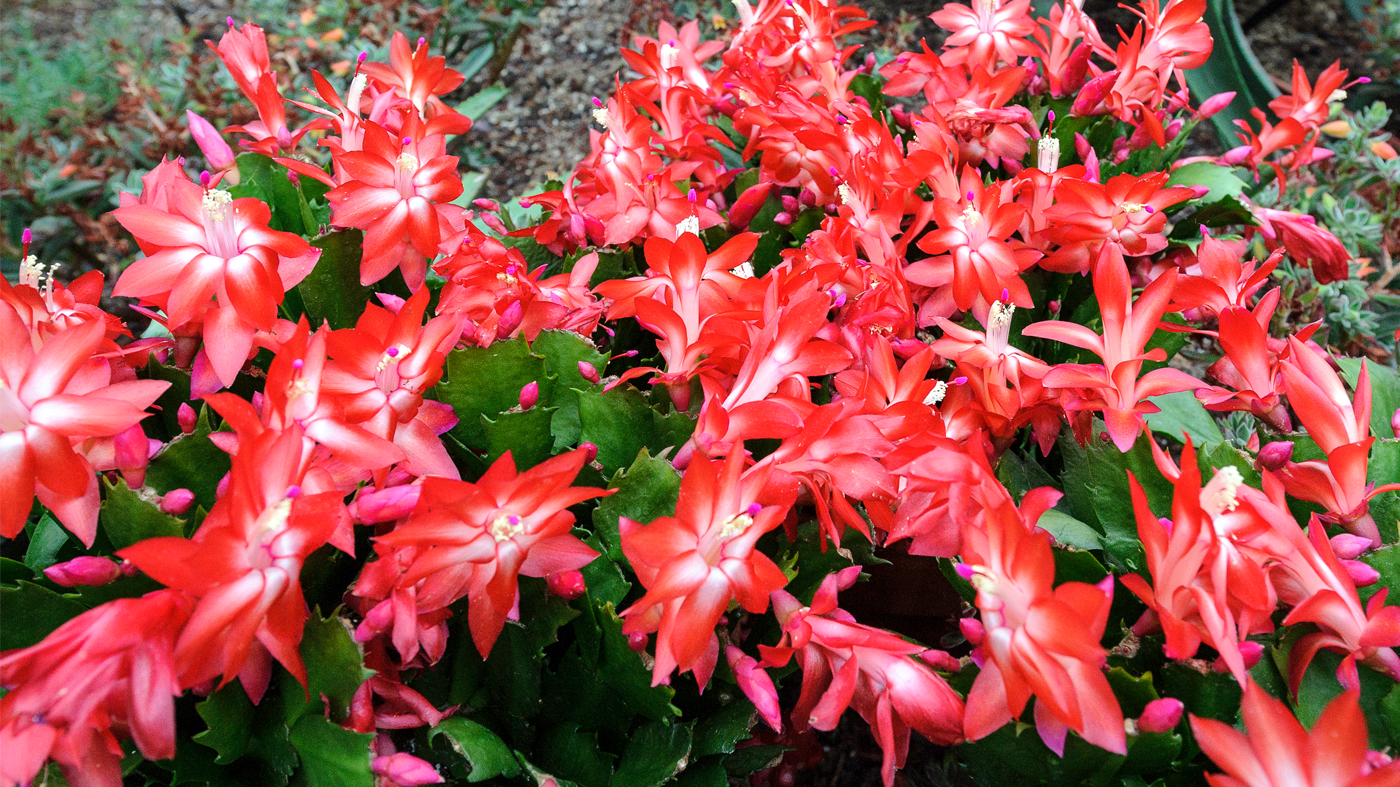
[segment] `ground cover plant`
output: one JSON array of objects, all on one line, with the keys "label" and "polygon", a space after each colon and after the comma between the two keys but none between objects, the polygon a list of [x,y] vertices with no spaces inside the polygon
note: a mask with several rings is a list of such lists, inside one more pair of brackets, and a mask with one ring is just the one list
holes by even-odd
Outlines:
[{"label": "ground cover plant", "polygon": [[[721,38],[667,25],[624,52],[631,73],[594,101],[592,151],[565,180],[509,206],[470,197],[452,147],[473,124],[445,100],[464,80],[425,39],[394,33],[383,61],[364,56],[297,93],[272,62],[262,28],[230,20],[216,52],[257,117],[223,130],[190,118],[206,170],[176,155],[159,161],[110,214],[142,250],[110,289],[150,322],[138,335],[102,307],[103,271],[62,283],[24,234],[18,282],[0,284],[0,687],[0,784],[413,785],[460,782],[601,786],[790,784],[823,757],[818,735],[858,714],[879,751],[870,780],[989,785],[1399,785],[1400,611],[1388,594],[1400,570],[1400,379],[1383,344],[1384,299],[1349,322],[1305,311],[1325,285],[1385,290],[1394,268],[1360,262],[1353,243],[1387,254],[1386,229],[1338,238],[1299,202],[1327,196],[1300,186],[1327,169],[1391,217],[1394,156],[1378,118],[1342,119],[1345,71],[1295,75],[1293,90],[1237,123],[1238,143],[1218,156],[1183,155],[1191,128],[1229,106],[1231,94],[1192,95],[1184,73],[1204,65],[1213,47],[1204,0],[1146,1],[1112,46],[1074,3],[1032,15],[1029,0],[944,5],[932,18],[951,34],[943,47],[861,59],[847,38],[870,24],[858,8],[807,0],[738,0]],[[904,596],[855,605],[865,576],[945,587],[956,611],[924,642],[868,623]]]}]

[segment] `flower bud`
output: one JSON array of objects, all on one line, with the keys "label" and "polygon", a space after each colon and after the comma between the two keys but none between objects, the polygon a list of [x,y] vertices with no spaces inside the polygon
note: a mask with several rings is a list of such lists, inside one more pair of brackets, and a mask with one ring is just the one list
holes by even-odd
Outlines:
[{"label": "flower bud", "polygon": [[1391,419],[1390,423],[1393,434],[1396,438],[1400,438],[1400,408],[1397,408]]},{"label": "flower bud", "polygon": [[114,435],[113,440],[116,466],[121,472],[128,485],[134,488],[140,487],[144,482],[145,471],[150,453],[150,442],[138,423]]},{"label": "flower bud", "polygon": [[537,404],[539,397],[539,386],[537,381],[531,381],[522,387],[519,394],[519,405],[522,410],[529,410]]},{"label": "flower bud", "polygon": [[117,563],[108,558],[93,556],[82,556],[65,562],[56,564],[43,570],[44,575],[51,581],[64,587],[87,586],[98,586],[106,584],[121,575],[121,570]]},{"label": "flower bud", "polygon": [[1245,668],[1251,669],[1258,664],[1262,657],[1264,649],[1260,643],[1251,641],[1244,641],[1239,644],[1239,650],[1243,659]]},{"label": "flower bud", "polygon": [[975,646],[980,645],[985,638],[986,633],[985,628],[981,621],[975,618],[963,618],[959,620],[959,627],[962,634],[967,641]]},{"label": "flower bud", "polygon": [[794,220],[794,216],[790,213],[786,211],[783,211],[774,216],[773,220],[775,224],[786,227],[791,225]]},{"label": "flower bud", "polygon": [[1206,120],[1226,108],[1237,94],[1233,90],[1215,95],[1203,102],[1200,107],[1197,113],[1199,119]]},{"label": "flower bud", "polygon": [[482,223],[499,234],[506,235],[509,231],[499,217],[492,213],[483,213],[478,216]]},{"label": "flower bud", "polygon": [[192,505],[195,499],[194,493],[186,488],[178,488],[170,491],[162,497],[159,506],[160,510],[165,513],[176,516],[186,513]]},{"label": "flower bud", "polygon": [[586,361],[578,361],[577,366],[579,374],[587,381],[594,384],[599,383],[601,379],[597,369],[591,364]]},{"label": "flower bud", "polygon": [[1382,140],[1377,140],[1370,143],[1369,150],[1375,155],[1384,160],[1391,160],[1396,158],[1398,154],[1394,147],[1387,142]]},{"label": "flower bud", "polygon": [[1372,544],[1369,538],[1346,533],[1342,533],[1329,539],[1334,553],[1340,560],[1353,560],[1371,548]]},{"label": "flower bud", "polygon": [[746,230],[753,219],[768,199],[773,187],[770,182],[762,182],[748,188],[737,197],[729,213],[729,221],[731,230],[738,231]]},{"label": "flower bud", "polygon": [[421,486],[412,484],[391,487],[381,490],[364,492],[350,505],[350,512],[355,521],[365,525],[396,520],[408,515],[416,507],[421,491]]},{"label": "flower bud", "polygon": [[801,211],[801,206],[797,198],[790,195],[782,195],[781,200],[782,206],[784,211],[789,213],[796,214]]},{"label": "flower bud", "polygon": [[197,426],[198,420],[198,416],[194,409],[187,403],[181,403],[177,411],[177,422],[183,434],[190,434],[194,432]]},{"label": "flower bud", "polygon": [[591,442],[585,442],[579,445],[579,450],[585,451],[585,463],[592,463],[596,458],[598,454],[598,449],[597,445]]},{"label": "flower bud", "polygon": [[395,787],[417,787],[421,785],[443,783],[444,779],[430,763],[405,752],[399,752],[392,755],[376,757],[372,764],[372,771]]},{"label": "flower bud", "polygon": [[726,657],[740,688],[753,704],[767,724],[776,732],[782,732],[781,711],[776,690],[771,677],[758,661],[733,645],[726,647]]},{"label": "flower bud", "polygon": [[1344,119],[1339,119],[1324,124],[1320,126],[1320,130],[1325,134],[1331,137],[1341,139],[1348,137],[1352,133],[1352,128],[1348,121]]},{"label": "flower bud", "polygon": [[1263,470],[1276,471],[1287,465],[1291,459],[1294,449],[1294,443],[1287,441],[1274,441],[1262,446],[1256,457],[1255,463],[1257,468]]},{"label": "flower bud", "polygon": [[523,319],[523,308],[519,300],[513,302],[498,316],[497,327],[497,338],[508,337],[518,329]]},{"label": "flower bud", "polygon": [[192,111],[187,110],[187,119],[191,135],[203,154],[210,167],[217,171],[230,170],[235,164],[235,157],[231,148],[211,123]]},{"label": "flower bud", "polygon": [[629,648],[634,652],[644,652],[648,644],[648,636],[645,632],[635,631],[627,635],[628,643]]},{"label": "flower bud", "polygon": [[920,654],[920,659],[935,669],[944,672],[958,672],[961,668],[961,662],[946,651],[934,649],[929,649]]},{"label": "flower bud", "polygon": [[585,580],[581,572],[577,570],[552,573],[546,579],[547,589],[552,593],[566,600],[571,601],[583,595],[587,588]]},{"label": "flower bud", "polygon": [[490,212],[500,212],[501,206],[494,200],[483,198],[478,198],[473,200],[472,205],[479,209]]},{"label": "flower bud", "polygon": [[1364,587],[1374,584],[1379,578],[1379,572],[1374,568],[1363,562],[1355,560],[1340,560],[1341,565],[1357,587]]},{"label": "flower bud", "polygon": [[1184,705],[1180,700],[1168,697],[1155,700],[1149,702],[1135,724],[1140,732],[1149,733],[1166,733],[1175,728],[1180,721],[1183,713]]}]

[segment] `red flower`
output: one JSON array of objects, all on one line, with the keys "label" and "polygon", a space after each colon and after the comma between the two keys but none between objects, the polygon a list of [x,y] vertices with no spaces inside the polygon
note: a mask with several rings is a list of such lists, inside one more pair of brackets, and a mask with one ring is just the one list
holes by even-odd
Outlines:
[{"label": "red flower", "polygon": [[1344,691],[1327,706],[1309,733],[1286,707],[1252,681],[1246,686],[1241,705],[1246,734],[1220,721],[1191,716],[1190,724],[1202,750],[1225,773],[1205,775],[1211,787],[1392,787],[1400,782],[1400,762],[1392,762],[1372,772],[1368,761],[1366,720],[1359,705],[1359,690]]},{"label": "red flower", "polygon": [[471,120],[445,104],[440,97],[453,91],[464,82],[463,73],[446,67],[446,58],[441,56],[428,56],[427,42],[420,38],[415,50],[410,51],[408,41],[402,32],[395,31],[390,41],[388,66],[374,62],[363,63],[362,70],[367,76],[381,83],[412,103],[420,118],[429,121],[429,134],[465,134],[471,127]]},{"label": "red flower", "polygon": [[176,755],[174,697],[181,693],[171,654],[175,638],[190,614],[190,599],[180,592],[158,591],[139,598],[118,599],[99,606],[69,620],[36,645],[0,656],[0,685],[9,690],[0,703],[0,784],[30,784],[50,756],[60,765],[68,783],[88,787],[119,787],[122,782],[121,760],[126,755],[117,738],[132,737],[145,759],[167,759]]},{"label": "red flower", "polygon": [[1144,400],[1151,396],[1203,387],[1204,383],[1174,368],[1161,368],[1138,378],[1143,361],[1166,361],[1164,350],[1144,351],[1168,305],[1178,274],[1170,269],[1147,286],[1135,303],[1131,299],[1131,285],[1121,252],[1116,245],[1106,243],[1094,271],[1094,290],[1101,310],[1104,333],[1102,338],[1081,325],[1060,321],[1039,322],[1025,328],[1024,335],[1051,339],[1092,351],[1103,359],[1103,365],[1061,364],[1050,370],[1042,382],[1048,387],[1097,391],[1097,398],[1079,400],[1066,405],[1067,410],[1103,410],[1107,432],[1122,452],[1130,451],[1142,427],[1142,414],[1157,412],[1156,406]]},{"label": "red flower", "polygon": [[240,433],[238,453],[234,455],[227,493],[216,502],[193,539],[165,537],[144,540],[117,553],[157,581],[199,599],[175,646],[175,662],[182,686],[191,687],[222,674],[221,687],[237,676],[253,701],[259,700],[269,680],[269,653],[305,686],[306,673],[299,650],[307,610],[298,579],[303,562],[310,553],[327,542],[345,513],[340,492],[303,493],[303,444],[300,429],[294,426],[286,432]]},{"label": "red flower", "polygon": [[400,588],[416,588],[419,613],[445,608],[462,597],[470,597],[469,620],[472,637],[483,658],[489,654],[507,619],[514,619],[518,602],[517,575],[541,577],[562,571],[577,570],[592,561],[598,554],[569,532],[575,519],[566,509],[582,501],[612,493],[604,489],[570,486],[588,458],[586,449],[582,448],[550,459],[523,473],[517,473],[510,451],[502,455],[476,483],[432,477],[424,479],[418,505],[405,522],[376,541],[398,549],[415,548],[419,551],[400,581]]},{"label": "red flower", "polygon": [[731,599],[755,614],[767,611],[769,595],[785,585],[788,577],[765,555],[754,548],[758,538],[779,525],[792,500],[768,506],[756,501],[767,485],[769,468],[759,468],[745,475],[743,447],[736,446],[722,464],[696,454],[682,480],[675,517],[661,517],[647,526],[623,517],[620,522],[622,548],[647,593],[622,613],[625,634],[658,632],[652,685],[667,683],[673,670],[693,671],[701,689],[706,685],[718,659],[719,645],[714,630]]},{"label": "red flower", "polygon": [[1264,236],[1267,246],[1272,249],[1282,246],[1296,263],[1310,267],[1318,283],[1323,284],[1346,279],[1350,276],[1350,264],[1351,256],[1339,239],[1327,230],[1317,226],[1315,218],[1307,215],[1255,206],[1251,206],[1251,211],[1260,224],[1259,232]]},{"label": "red flower", "polygon": [[1001,203],[999,189],[979,189],[975,187],[967,191],[966,207],[943,197],[935,199],[932,210],[938,228],[921,237],[917,247],[935,257],[914,262],[905,269],[905,276],[910,282],[931,287],[951,286],[952,298],[959,310],[970,310],[979,298],[989,304],[1000,299],[1003,291],[1009,291],[1011,302],[1024,307],[1033,306],[1030,295],[1019,274],[1039,259],[1040,253],[1017,242],[1007,241],[1019,227],[1026,210],[1014,202]]},{"label": "red flower", "polygon": [[106,362],[94,357],[105,334],[105,323],[97,321],[82,322],[54,334],[37,351],[19,315],[8,303],[0,302],[0,468],[0,536],[13,539],[25,526],[35,495],[86,545],[91,545],[95,536],[99,503],[97,483],[91,463],[74,448],[74,441],[118,435],[145,418],[145,410],[170,386],[166,381],[132,380],[108,385],[112,371]]},{"label": "red flower", "polygon": [[781,589],[773,594],[773,605],[784,635],[776,647],[760,646],[766,664],[782,668],[795,655],[803,671],[801,694],[792,713],[795,731],[800,732],[811,726],[824,731],[834,730],[846,707],[853,707],[870,726],[884,755],[881,771],[885,787],[893,786],[895,769],[903,766],[907,755],[910,730],[915,730],[937,745],[948,746],[962,741],[963,702],[942,677],[923,662],[911,658],[925,649],[892,633],[857,623],[849,614],[837,607],[837,590],[851,587],[861,570],[857,565],[826,577],[808,607]]},{"label": "red flower", "polygon": [[1052,489],[1042,488],[1028,493],[1019,512],[1008,499],[986,511],[982,526],[964,525],[962,572],[974,585],[985,631],[975,656],[983,666],[967,696],[966,733],[969,740],[979,740],[1020,716],[1032,694],[1036,697],[1035,722],[1042,740],[1056,753],[1062,755],[1067,731],[1073,729],[1088,742],[1119,754],[1127,751],[1122,712],[1102,670],[1108,656],[1099,643],[1106,625],[1112,596],[1112,575],[1096,586],[1072,581],[1053,586],[1055,567],[1048,532],[1030,529],[1039,517],[1060,495]]},{"label": "red flower", "polygon": [[203,321],[205,350],[221,383],[230,386],[251,351],[255,331],[272,331],[283,294],[308,274],[321,253],[295,234],[270,230],[271,211],[266,204],[254,198],[233,199],[227,191],[199,187],[181,173],[160,185],[158,194],[142,193],[143,204],[127,204],[111,214],[135,236],[148,256],[127,266],[115,284],[113,295],[140,298],[164,308],[172,331],[190,323]]},{"label": "red flower", "polygon": [[1029,16],[1030,0],[1012,0],[1004,5],[998,0],[973,0],[972,8],[956,3],[948,3],[929,17],[939,26],[952,33],[945,42],[945,48],[965,48],[965,51],[946,52],[943,58],[948,64],[963,63],[991,68],[1000,60],[1014,65],[1020,58],[1035,52],[1036,48],[1028,39],[1036,30],[1036,25]]},{"label": "red flower", "polygon": [[447,204],[462,194],[462,181],[456,173],[457,157],[445,155],[445,138],[434,134],[416,140],[408,136],[396,142],[382,125],[367,121],[364,125],[363,149],[335,155],[335,162],[352,178],[325,194],[333,207],[334,225],[365,230],[360,279],[362,286],[381,280],[398,266],[411,292],[420,288],[425,280],[427,260],[436,257],[440,241],[456,232],[453,223],[460,215],[460,208]]},{"label": "red flower", "polygon": [[1067,179],[1060,181],[1055,190],[1056,204],[1045,212],[1053,225],[1046,233],[1060,248],[1040,262],[1041,266],[1049,270],[1064,272],[1086,272],[1105,245],[1116,247],[1124,256],[1141,256],[1153,254],[1165,248],[1167,243],[1164,233],[1167,220],[1162,210],[1192,197],[1195,193],[1188,187],[1161,188],[1170,175],[1166,171],[1139,176],[1123,174],[1113,177],[1104,185],[1085,180]]}]

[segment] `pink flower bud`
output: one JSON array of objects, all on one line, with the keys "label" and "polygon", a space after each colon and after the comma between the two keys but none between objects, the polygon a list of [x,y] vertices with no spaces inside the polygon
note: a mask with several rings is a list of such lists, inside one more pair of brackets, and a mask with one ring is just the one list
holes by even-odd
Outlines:
[{"label": "pink flower bud", "polygon": [[209,165],[216,171],[228,170],[235,165],[235,157],[231,148],[211,123],[193,111],[187,110],[187,120],[191,134]]},{"label": "pink flower bud", "polygon": [[1395,437],[1400,438],[1400,408],[1397,408],[1391,419],[1390,423],[1393,434]]},{"label": "pink flower bud", "polygon": [[1276,471],[1287,465],[1291,459],[1294,449],[1294,443],[1287,441],[1274,441],[1262,446],[1256,458],[1256,466],[1262,470]]},{"label": "pink flower bud", "polygon": [[1330,539],[1330,543],[1335,555],[1341,560],[1353,560],[1371,548],[1372,544],[1369,538],[1346,533],[1342,533]]},{"label": "pink flower bud", "polygon": [[754,217],[763,206],[772,190],[772,183],[762,182],[748,188],[737,197],[729,213],[730,229],[737,231],[746,230]]},{"label": "pink flower bud", "polygon": [[1203,120],[1211,117],[1221,111],[1230,104],[1236,94],[1233,90],[1215,95],[1203,102],[1200,107],[1197,113],[1198,118]]},{"label": "pink flower bud", "polygon": [[499,217],[492,213],[482,213],[480,217],[481,222],[494,231],[502,235],[506,235],[509,231]]},{"label": "pink flower bud", "polygon": [[981,621],[975,618],[963,618],[959,620],[959,627],[961,632],[968,642],[975,646],[980,645],[985,638],[985,628]]},{"label": "pink flower bud", "polygon": [[1151,701],[1147,705],[1137,721],[1137,727],[1140,732],[1151,733],[1166,733],[1175,728],[1180,721],[1183,713],[1184,705],[1180,700],[1168,697]]},{"label": "pink flower bud", "polygon": [[794,222],[794,217],[790,212],[783,211],[774,216],[773,221],[780,226],[789,226]]},{"label": "pink flower bud", "polygon": [[494,200],[483,198],[478,198],[473,200],[472,204],[476,207],[481,210],[492,212],[498,212],[501,208],[499,204]]},{"label": "pink flower bud", "polygon": [[537,404],[539,397],[539,386],[537,381],[532,381],[523,386],[519,394],[519,405],[522,410],[529,410]]},{"label": "pink flower bud", "polygon": [[1374,584],[1379,578],[1379,572],[1374,568],[1364,562],[1353,560],[1340,560],[1341,565],[1357,587],[1364,587]]},{"label": "pink flower bud", "polygon": [[547,587],[550,592],[566,600],[573,600],[583,595],[586,590],[586,583],[581,571],[573,570],[550,574],[546,579]]},{"label": "pink flower bud", "polygon": [[585,451],[585,463],[592,463],[596,458],[598,453],[598,449],[597,445],[591,442],[584,442],[579,446],[579,450]]},{"label": "pink flower bud", "polygon": [[118,563],[104,557],[90,556],[81,556],[65,562],[56,564],[43,570],[44,575],[51,581],[64,587],[87,586],[98,586],[106,584],[122,574]]},{"label": "pink flower bud", "polygon": [[519,327],[523,319],[523,307],[518,300],[513,302],[498,316],[497,331],[497,337],[507,337],[513,334]]},{"label": "pink flower bud", "polygon": [[1264,649],[1263,645],[1257,642],[1251,641],[1244,641],[1239,644],[1239,650],[1243,659],[1245,668],[1250,669],[1257,665],[1262,657]]},{"label": "pink flower bud", "polygon": [[795,214],[801,212],[801,206],[797,198],[790,195],[782,195],[781,200],[784,212]]},{"label": "pink flower bud", "polygon": [[177,516],[186,513],[192,505],[195,499],[195,495],[191,490],[184,488],[177,488],[164,495],[159,505],[160,510],[168,514]]},{"label": "pink flower bud", "polygon": [[920,654],[920,658],[930,666],[937,670],[945,672],[958,672],[962,666],[959,660],[944,650],[930,649]]},{"label": "pink flower bud", "polygon": [[133,487],[140,487],[144,482],[145,469],[150,452],[150,442],[138,423],[113,436],[116,465],[129,485]]},{"label": "pink flower bud", "polygon": [[731,644],[725,649],[726,657],[740,688],[755,706],[766,723],[776,732],[781,732],[782,728],[780,708],[776,689],[770,676],[758,661]]},{"label": "pink flower bud", "polygon": [[586,380],[591,383],[596,384],[600,382],[600,376],[597,369],[591,364],[585,361],[579,361],[577,364],[579,374]]},{"label": "pink flower bud", "polygon": [[430,763],[405,752],[399,752],[392,755],[376,757],[372,764],[372,771],[395,787],[417,787],[421,785],[443,783],[444,779]]},{"label": "pink flower bud", "polygon": [[354,639],[358,642],[368,642],[380,633],[389,629],[395,617],[395,612],[392,598],[383,600],[368,611],[354,633]]},{"label": "pink flower bud", "polygon": [[639,653],[645,651],[648,644],[648,636],[645,632],[636,631],[627,635],[628,645],[631,650]]},{"label": "pink flower bud", "polygon": [[226,473],[220,480],[216,487],[216,497],[222,497],[227,491],[230,481],[230,474]]},{"label": "pink flower bud", "polygon": [[194,409],[187,403],[181,403],[177,411],[177,422],[181,431],[185,434],[190,434],[194,432],[197,426],[198,420],[198,416]]},{"label": "pink flower bud", "polygon": [[422,486],[411,484],[362,493],[352,504],[350,513],[355,520],[363,524],[371,524],[396,520],[408,515],[416,507]]}]

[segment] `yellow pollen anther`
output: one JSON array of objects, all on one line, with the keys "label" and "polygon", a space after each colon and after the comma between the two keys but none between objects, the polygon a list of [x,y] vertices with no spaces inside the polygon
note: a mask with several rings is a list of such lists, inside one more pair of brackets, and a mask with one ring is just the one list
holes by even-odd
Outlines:
[{"label": "yellow pollen anther", "polygon": [[419,163],[416,157],[409,152],[405,151],[398,156],[396,163],[397,167],[400,171],[407,172],[412,172],[417,170]]},{"label": "yellow pollen anther", "polygon": [[964,210],[962,215],[966,224],[970,227],[976,226],[980,224],[983,218],[982,214],[972,205],[968,205]]},{"label": "yellow pollen anther", "polygon": [[387,349],[382,355],[377,366],[377,371],[382,372],[391,364],[403,360],[410,353],[410,348],[403,344],[399,344]]},{"label": "yellow pollen anther", "polygon": [[1146,207],[1144,204],[1132,202],[1126,202],[1121,204],[1121,210],[1125,213],[1131,214],[1143,211]]},{"label": "yellow pollen anther", "polygon": [[719,536],[721,540],[727,540],[736,536],[746,531],[753,523],[753,517],[746,512],[743,512],[727,518],[722,525]]},{"label": "yellow pollen anther", "polygon": [[524,520],[519,516],[512,514],[500,514],[490,525],[488,529],[494,540],[498,543],[506,541],[525,532]]},{"label": "yellow pollen anther", "polygon": [[1237,491],[1243,483],[1242,475],[1235,466],[1227,465],[1217,470],[1211,481],[1207,483],[1200,493],[1200,505],[1211,517],[1217,517],[1226,512],[1235,510],[1239,503]]}]

